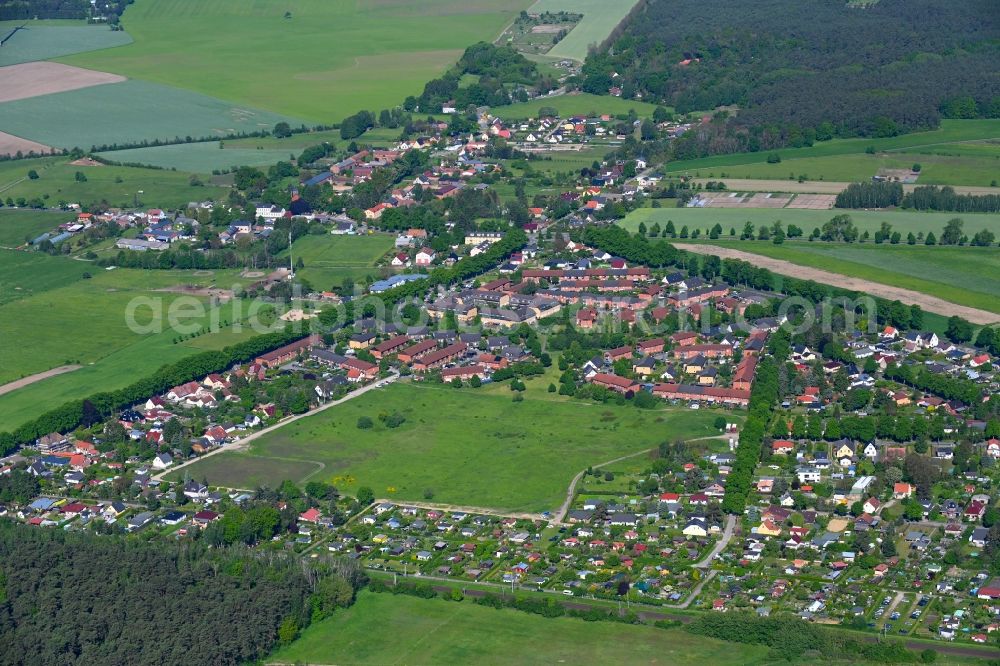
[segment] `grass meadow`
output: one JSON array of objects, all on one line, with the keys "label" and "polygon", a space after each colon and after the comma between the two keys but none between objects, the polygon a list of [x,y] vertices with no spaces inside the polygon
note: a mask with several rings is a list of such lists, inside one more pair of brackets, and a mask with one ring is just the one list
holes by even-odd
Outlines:
[{"label": "grass meadow", "polygon": [[66,63],[199,92],[246,107],[265,109],[314,122],[336,122],[361,109],[375,110],[396,106],[409,94],[419,94],[425,81],[443,73],[471,43],[494,40],[519,11],[527,8],[531,0],[424,0],[419,3],[397,0],[359,3],[304,0],[288,5],[264,2],[250,3],[239,0],[209,0],[193,3],[183,0],[139,0],[125,11],[121,22],[135,42],[124,47],[63,58]]},{"label": "grass meadow", "polygon": [[[22,245],[26,239],[32,239],[62,223],[74,220],[76,214],[69,212],[23,209],[0,208],[0,247],[16,247]],[[6,194],[0,194],[0,198],[6,198]]]},{"label": "grass meadow", "polygon": [[140,142],[144,140],[218,136],[244,131],[271,130],[278,121],[286,121],[298,126],[301,122],[294,118],[228,102],[204,94],[144,81],[129,80],[123,82],[17,100],[0,104],[0,125],[6,132],[55,147],[88,149],[92,146]]},{"label": "grass meadow", "polygon": [[[707,177],[756,178],[788,179],[789,174],[806,175],[812,180],[847,181],[864,179],[873,175],[881,167],[903,168],[918,163],[925,167],[918,184],[956,184],[989,186],[1000,170],[1000,149],[990,139],[1000,138],[1000,119],[980,120],[942,120],[940,129],[885,138],[836,139],[801,148],[789,148],[763,152],[723,155],[668,163],[664,169],[667,174]],[[780,155],[781,162],[769,165],[766,158],[773,154]],[[867,148],[875,148],[876,155],[866,153]]]},{"label": "grass meadow", "polygon": [[680,629],[667,629],[602,622],[589,622],[574,618],[548,618],[512,610],[486,608],[467,600],[460,603],[362,591],[355,605],[307,628],[298,640],[274,653],[267,662],[373,665],[398,664],[615,664],[704,663],[722,666],[766,663],[767,647],[734,644],[689,634]]},{"label": "grass meadow", "polygon": [[[26,341],[22,345],[0,344],[0,384],[68,363],[82,364],[82,369],[40,381],[0,397],[0,431],[14,428],[65,401],[102,390],[112,390],[128,384],[165,364],[204,350],[220,348],[255,334],[246,328],[238,333],[230,328],[175,344],[177,334],[164,325],[164,332],[135,333],[127,326],[126,313],[130,301],[138,296],[162,305],[160,320],[181,294],[158,290],[184,285],[228,287],[241,280],[232,270],[199,277],[188,271],[94,270],[89,263],[4,250],[0,254],[0,279],[16,272],[14,288],[0,288],[0,340]],[[154,321],[150,308],[137,308],[135,320],[144,325]],[[219,306],[217,320],[225,323],[232,319],[230,306]],[[208,322],[211,308],[205,299],[197,299],[206,305],[205,315],[192,318],[196,323]],[[94,277],[82,280],[82,273],[90,269]],[[23,268],[17,262],[31,261]],[[32,289],[29,295],[20,289]]]},{"label": "grass meadow", "polygon": [[323,235],[307,235],[297,240],[293,247],[293,259],[303,259],[304,267],[298,271],[298,275],[311,283],[314,288],[325,290],[340,286],[344,279],[362,280],[369,275],[375,276],[377,272],[374,268],[376,261],[392,249],[394,245],[394,237],[390,234],[378,234],[363,236],[341,236],[325,234]]},{"label": "grass meadow", "polygon": [[994,248],[910,246],[906,245],[844,244],[797,242],[779,246],[763,241],[707,241],[716,245],[733,248],[824,270],[929,294],[954,303],[1000,313],[1000,253]]},{"label": "grass meadow", "polygon": [[[0,198],[42,198],[47,206],[55,206],[61,203],[74,203],[87,204],[104,200],[111,206],[132,207],[137,197],[140,205],[144,203],[168,209],[182,207],[191,201],[222,200],[228,192],[228,188],[214,186],[203,176],[201,186],[191,184],[191,174],[178,171],[132,167],[102,166],[73,166],[66,156],[0,162]],[[36,180],[30,180],[25,177],[30,169],[36,170],[40,177]],[[76,172],[84,174],[86,182],[76,181]]]},{"label": "grass meadow", "polygon": [[4,66],[50,59],[90,51],[121,46],[132,42],[132,38],[125,31],[112,31],[108,25],[89,25],[82,21],[0,21],[0,36],[6,36],[13,28],[24,25],[0,50],[0,66]]},{"label": "grass meadow", "polygon": [[535,118],[542,107],[550,107],[556,109],[562,117],[577,115],[594,116],[604,114],[617,115],[626,114],[633,109],[640,117],[651,117],[656,105],[645,102],[609,96],[581,93],[555,96],[535,99],[530,101],[491,109],[492,114],[505,120]]},{"label": "grass meadow", "polygon": [[598,45],[606,39],[614,28],[622,21],[638,0],[619,0],[615,2],[608,2],[604,0],[537,0],[531,7],[529,11],[533,13],[567,11],[583,14],[581,22],[572,29],[569,34],[547,53],[548,57],[567,58],[582,62],[586,58],[589,48]]},{"label": "grass meadow", "polygon": [[[594,161],[601,162],[607,154],[613,150],[614,146],[606,144],[599,144],[587,147],[579,151],[549,151],[541,154],[542,159],[529,162],[531,169],[535,171],[550,173],[567,172],[576,172],[585,167],[590,167]],[[511,161],[506,161],[505,165],[511,169]]]},{"label": "grass meadow", "polygon": [[[288,466],[291,462],[323,464],[323,471],[308,470],[310,480],[329,481],[350,494],[362,486],[372,486],[377,496],[416,500],[432,495],[433,501],[525,511],[554,510],[562,500],[572,476],[588,466],[657,446],[661,441],[718,435],[712,423],[717,412],[669,408],[646,411],[631,406],[599,405],[552,396],[543,388],[529,387],[524,402],[512,403],[510,391],[498,386],[479,390],[427,384],[397,384],[372,392],[327,411],[296,421],[252,442],[250,453],[228,453],[191,466],[190,473],[197,478],[205,475],[212,484],[243,488],[260,484],[275,486],[295,471]],[[399,428],[389,429],[378,420],[379,414],[401,413],[406,420]],[[359,416],[370,416],[378,425],[366,431],[356,427]],[[273,466],[261,465],[261,459],[274,460]]]},{"label": "grass meadow", "polygon": [[874,211],[854,210],[761,209],[709,208],[641,208],[629,214],[620,224],[629,230],[637,231],[639,223],[644,222],[648,228],[658,221],[663,227],[668,220],[672,220],[678,232],[686,224],[690,230],[701,229],[703,241],[709,229],[717,223],[721,224],[726,235],[734,227],[738,235],[748,220],[756,226],[769,225],[779,220],[786,225],[793,223],[803,228],[807,236],[815,228],[820,227],[836,215],[844,213],[849,214],[858,230],[873,233],[878,230],[883,221],[890,223],[895,231],[899,231],[905,237],[907,233],[932,232],[939,237],[948,221],[956,217],[963,219],[965,223],[964,229],[970,236],[981,229],[990,229],[1000,238],[1000,214],[937,213],[917,211],[895,210]]},{"label": "grass meadow", "polygon": [[53,257],[41,253],[0,249],[0,305],[22,299],[73,283],[82,279],[83,274],[91,268],[86,264],[62,257]]}]

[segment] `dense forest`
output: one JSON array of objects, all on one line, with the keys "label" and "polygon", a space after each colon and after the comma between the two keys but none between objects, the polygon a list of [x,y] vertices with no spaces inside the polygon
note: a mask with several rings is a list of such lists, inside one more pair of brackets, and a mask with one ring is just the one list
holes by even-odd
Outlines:
[{"label": "dense forest", "polygon": [[250,663],[267,655],[278,643],[292,641],[302,627],[353,601],[354,591],[363,582],[354,567],[336,561],[305,563],[292,556],[254,552],[244,549],[210,549],[199,544],[147,543],[85,533],[36,529],[4,521],[0,526],[0,663],[11,664],[114,666],[133,664],[184,665]]},{"label": "dense forest", "polygon": [[681,158],[807,144],[835,137],[886,136],[936,127],[942,117],[1000,117],[1000,17],[992,0],[945,3],[934,0],[883,0],[865,8],[852,8],[844,2],[814,2],[717,0],[707,3],[685,0],[650,0],[623,28],[606,50],[590,54],[582,72],[582,88],[603,95],[612,85],[622,88],[622,95],[674,106],[678,112],[705,111],[731,105],[740,109],[724,122],[708,124],[677,142]]},{"label": "dense forest", "polygon": [[101,18],[111,23],[117,23],[118,18],[124,10],[134,0],[107,0],[101,4],[104,9],[98,9],[86,0],[0,0],[0,20],[51,19],[94,19]]}]

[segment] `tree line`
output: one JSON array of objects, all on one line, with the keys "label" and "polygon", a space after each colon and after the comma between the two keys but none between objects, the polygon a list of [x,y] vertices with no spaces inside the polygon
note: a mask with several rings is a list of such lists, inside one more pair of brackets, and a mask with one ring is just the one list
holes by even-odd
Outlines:
[{"label": "tree line", "polygon": [[112,415],[117,411],[162,393],[172,387],[190,381],[199,380],[209,374],[223,371],[235,364],[246,362],[260,355],[301,338],[302,334],[286,330],[273,333],[263,334],[217,351],[206,351],[160,367],[156,372],[116,391],[96,393],[84,398],[69,401],[45,413],[11,432],[0,433],[0,454],[8,453],[19,445],[30,444],[43,435],[53,432],[70,432],[81,426],[88,427]]},{"label": "tree line", "polygon": [[302,628],[353,602],[355,590],[366,582],[357,567],[331,560],[308,561],[277,552],[265,554],[241,548],[209,548],[199,542],[173,543],[169,540],[137,541],[79,531],[37,529],[4,520],[0,527],[0,662],[47,665],[242,664],[265,658],[278,644],[291,642]]},{"label": "tree line", "polygon": [[835,205],[839,208],[883,208],[899,206],[906,209],[979,213],[991,213],[1000,212],[1000,194],[975,195],[971,194],[959,194],[950,186],[929,185],[917,187],[911,192],[904,195],[902,185],[898,183],[880,182],[863,182],[851,184],[836,197]]}]

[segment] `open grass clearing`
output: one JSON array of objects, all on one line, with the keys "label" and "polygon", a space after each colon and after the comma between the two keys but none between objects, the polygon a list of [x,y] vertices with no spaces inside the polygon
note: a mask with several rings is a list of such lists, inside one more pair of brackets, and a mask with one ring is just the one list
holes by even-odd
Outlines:
[{"label": "open grass clearing", "polygon": [[[200,180],[204,185],[192,185],[191,174],[185,172],[134,167],[100,166],[79,166],[71,164],[68,157],[51,157],[0,163],[0,198],[24,199],[41,198],[48,207],[68,203],[90,204],[105,201],[112,206],[131,208],[138,202],[140,206],[144,203],[167,209],[183,207],[190,201],[221,200],[228,194],[228,188],[213,186],[203,175]],[[26,175],[32,168],[40,175],[37,180],[29,180]],[[76,175],[79,171],[85,177],[86,181],[78,181]]]},{"label": "open grass clearing", "polygon": [[[5,272],[18,270],[17,262],[25,260],[46,262],[19,269],[28,276],[19,278],[32,292],[26,295],[15,288],[0,291],[0,341],[23,340],[24,344],[0,344],[0,384],[75,362],[85,367],[70,374],[51,377],[0,397],[0,431],[13,428],[65,401],[100,391],[120,388],[166,364],[205,349],[217,349],[257,334],[246,326],[238,333],[229,327],[175,344],[178,334],[165,323],[170,308],[183,294],[163,290],[182,285],[213,286],[228,287],[243,280],[230,270],[197,277],[190,271],[95,270],[90,263],[7,250],[0,252],[0,264]],[[215,316],[206,297],[183,296],[186,302],[204,304],[204,313],[183,319],[183,323],[209,324],[213,316],[220,324],[235,321],[236,302],[217,307]],[[164,321],[163,332],[132,331],[125,317],[132,299],[143,299],[150,304],[136,308],[135,319],[140,324]],[[93,271],[92,279],[81,279],[83,271]]]},{"label": "open grass clearing", "polygon": [[200,142],[100,152],[98,156],[107,160],[124,163],[134,163],[203,174],[207,174],[213,171],[230,169],[241,166],[252,166],[265,167],[290,158],[290,153],[286,150],[272,149],[263,150],[244,148],[222,148],[219,142]]},{"label": "open grass clearing", "polygon": [[[326,469],[310,479],[332,482],[349,494],[361,486],[371,486],[377,495],[404,500],[423,500],[430,494],[435,502],[535,512],[555,509],[562,501],[572,477],[587,466],[657,446],[662,441],[719,434],[712,424],[717,413],[711,410],[694,411],[681,408],[640,410],[632,406],[600,405],[568,400],[550,400],[544,389],[529,389],[523,403],[512,403],[510,391],[477,391],[444,385],[397,384],[371,392],[332,409],[293,422],[252,442],[250,453],[228,454],[227,465],[213,464],[203,470],[198,462],[190,468],[194,477],[208,476],[209,482],[238,487],[248,486],[250,473],[243,471],[244,460],[256,478],[276,487],[284,478],[285,468],[277,465],[271,475],[260,477],[258,457],[321,463]],[[379,414],[401,413],[407,420],[398,428],[388,428],[379,421]],[[364,415],[378,424],[370,430],[358,429],[357,422]]]},{"label": "open grass clearing", "polygon": [[905,239],[907,233],[932,232],[938,237],[949,220],[958,217],[964,220],[964,229],[970,236],[981,229],[990,229],[1000,238],[1000,214],[987,214],[945,213],[902,210],[878,210],[874,211],[833,209],[825,210],[792,209],[676,208],[641,208],[629,214],[620,224],[630,231],[637,231],[639,223],[643,222],[648,228],[658,221],[663,228],[668,220],[672,220],[678,232],[686,224],[690,231],[701,229],[704,239],[709,231],[717,222],[722,226],[724,236],[729,234],[730,229],[735,229],[738,236],[748,220],[757,227],[780,221],[785,225],[795,224],[804,229],[806,235],[838,214],[848,214],[859,231],[868,231],[872,234],[879,229],[883,221],[890,223],[895,231],[899,231]]},{"label": "open grass clearing", "polygon": [[[1000,145],[992,149],[994,154],[964,155],[919,154],[901,151],[884,152],[873,155],[862,153],[790,159],[771,165],[765,161],[723,168],[716,172],[709,172],[706,177],[725,173],[725,178],[783,180],[794,182],[802,175],[811,181],[847,182],[865,180],[877,174],[880,169],[909,169],[918,162],[922,167],[916,185],[936,184],[940,185],[989,187],[1000,175]],[[944,144],[948,146],[961,146],[965,144]],[[779,189],[781,184],[774,184]]]},{"label": "open grass clearing", "polygon": [[[605,144],[585,146],[580,150],[553,150],[537,153],[541,159],[528,162],[532,170],[549,173],[568,172],[577,172],[584,167],[589,168],[595,161],[601,162],[606,155],[613,150],[613,146]],[[510,166],[509,160],[505,165]]]},{"label": "open grass clearing", "polygon": [[0,305],[32,296],[49,290],[68,285],[81,279],[84,273],[92,269],[88,264],[61,257],[53,257],[41,253],[4,249],[0,249]]},{"label": "open grass clearing", "polygon": [[470,599],[459,603],[363,591],[354,606],[306,629],[298,640],[272,654],[267,663],[360,664],[545,664],[568,663],[595,664],[679,664],[704,663],[721,665],[766,663],[767,647],[732,644],[687,633],[680,629],[661,629],[602,622],[588,622],[573,618],[547,618],[512,610],[498,610],[476,605]]},{"label": "open grass clearing", "polygon": [[[245,326],[240,333],[233,333],[231,328],[222,330],[217,334],[206,335],[176,344],[172,341],[177,336],[172,331],[129,338],[117,335],[114,346],[95,352],[102,354],[95,361],[85,362],[79,370],[45,379],[0,397],[0,431],[11,430],[64,403],[97,392],[121,388],[167,364],[207,349],[219,349],[257,334]],[[54,354],[48,367],[62,366],[61,353],[72,354],[77,342],[72,330],[78,323],[75,319],[63,318],[64,339],[52,341],[54,335],[43,328],[20,334],[28,339],[42,338],[42,348]],[[0,323],[0,335],[6,339],[7,332],[5,323]],[[40,325],[52,328],[51,318],[47,317]],[[86,329],[89,336],[94,326],[86,324],[78,327]],[[0,363],[5,359],[4,350],[0,349]],[[33,351],[32,360],[38,360],[39,354]],[[7,377],[0,380],[4,382],[18,377]],[[4,316],[5,305],[0,311],[0,316]]]},{"label": "open grass clearing", "polygon": [[590,48],[598,46],[609,36],[612,31],[627,15],[638,0],[619,0],[615,2],[608,2],[604,0],[537,0],[528,11],[533,13],[566,11],[583,14],[583,19],[572,29],[568,35],[547,52],[549,57],[568,58],[582,62],[586,57]]},{"label": "open grass clearing", "polygon": [[[76,215],[72,212],[0,208],[0,246],[7,247],[17,247],[23,245],[27,239],[34,239],[43,233],[51,230],[60,224],[74,220]],[[6,198],[6,195],[0,195],[0,198]]]},{"label": "open grass clearing", "polygon": [[531,0],[424,0],[419,3],[391,0],[375,2],[330,2],[323,0],[304,0],[288,6],[267,2],[249,3],[238,0],[210,0],[194,3],[178,0],[139,0],[123,13],[122,23],[135,42],[125,47],[71,56],[68,63],[204,93],[244,106],[269,110],[315,122],[337,122],[362,108],[376,111],[397,105],[409,94],[419,94],[426,81],[445,72],[471,43],[492,40]]},{"label": "open grass clearing", "polygon": [[924,293],[959,304],[1000,313],[1000,253],[994,248],[910,246],[905,245],[843,244],[796,242],[778,246],[762,241],[708,241],[714,245],[737,249],[799,264]]},{"label": "open grass clearing", "polygon": [[82,21],[0,21],[0,35],[5,35],[17,26],[24,26],[0,48],[0,66],[45,60],[73,54],[125,45],[132,42],[131,36],[125,31],[112,31],[108,25],[89,25]]},{"label": "open grass clearing", "polygon": [[96,86],[13,101],[0,104],[0,126],[12,134],[53,146],[65,148],[97,146],[192,137],[198,138],[272,129],[277,122],[284,121],[297,125],[301,122],[293,118],[245,106],[238,106],[207,95],[144,81],[128,80],[123,82]]},{"label": "open grass clearing", "polygon": [[607,114],[614,116],[628,113],[632,109],[641,117],[651,117],[656,105],[636,100],[629,100],[611,96],[597,95],[586,93],[580,93],[538,98],[527,102],[492,108],[489,110],[492,114],[505,120],[512,120],[538,117],[540,108],[547,107],[555,109],[561,117],[580,115],[591,117]]},{"label": "open grass clearing", "polygon": [[302,259],[305,266],[297,272],[300,277],[310,282],[315,289],[328,290],[334,287],[340,287],[344,279],[361,280],[369,275],[376,276],[379,272],[375,267],[375,262],[392,249],[394,245],[394,237],[390,234],[382,234],[347,236],[325,234],[304,236],[296,241],[292,249],[292,255],[295,260]]}]

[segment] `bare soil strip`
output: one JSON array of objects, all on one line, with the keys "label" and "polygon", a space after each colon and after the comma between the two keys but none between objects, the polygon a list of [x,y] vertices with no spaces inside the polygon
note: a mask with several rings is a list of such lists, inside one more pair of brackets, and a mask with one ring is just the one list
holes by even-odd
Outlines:
[{"label": "bare soil strip", "polygon": [[50,62],[29,62],[0,68],[0,80],[3,84],[0,88],[0,103],[100,85],[124,82],[126,78],[118,75]]},{"label": "bare soil strip", "polygon": [[983,310],[955,304],[937,297],[910,290],[818,269],[743,251],[709,245],[684,243],[683,249],[700,254],[711,254],[724,258],[740,259],[780,274],[796,278],[810,280],[823,284],[866,293],[890,300],[898,300],[907,304],[916,304],[926,310],[946,316],[958,315],[975,324],[991,324],[1000,321],[1000,315]]},{"label": "bare soil strip", "polygon": [[15,155],[19,151],[23,154],[34,152],[38,154],[47,154],[53,151],[51,147],[40,143],[12,135],[4,132],[0,132],[0,155]]},{"label": "bare soil strip", "polygon": [[3,395],[39,381],[58,375],[70,372],[80,368],[80,365],[65,365],[13,381],[0,386],[0,395]]}]

